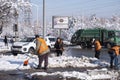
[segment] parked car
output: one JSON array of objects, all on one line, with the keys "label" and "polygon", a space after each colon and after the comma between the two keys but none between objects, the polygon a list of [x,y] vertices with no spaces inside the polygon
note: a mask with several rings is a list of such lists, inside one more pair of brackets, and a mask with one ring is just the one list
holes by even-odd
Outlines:
[{"label": "parked car", "polygon": [[67,46],[72,45],[70,41],[66,40],[63,40],[64,46]]},{"label": "parked car", "polygon": [[[21,41],[15,42],[14,43],[11,49],[13,54],[15,54],[15,55],[19,53],[30,53],[34,54],[35,52],[36,46],[36,42],[35,37],[26,37],[26,38],[19,40]],[[47,44],[50,49],[54,48],[54,43],[55,45],[56,38],[52,36],[47,36],[46,35],[45,40]]]},{"label": "parked car", "polygon": [[47,44],[50,49],[54,48],[54,45],[56,41],[56,37],[52,36],[47,36],[46,35],[45,40]]},{"label": "parked car", "polygon": [[34,54],[36,46],[36,42],[35,37],[26,37],[26,38],[19,40],[21,41],[15,42],[13,43],[15,44],[13,44],[11,49],[13,54],[23,53],[27,53],[28,52]]}]

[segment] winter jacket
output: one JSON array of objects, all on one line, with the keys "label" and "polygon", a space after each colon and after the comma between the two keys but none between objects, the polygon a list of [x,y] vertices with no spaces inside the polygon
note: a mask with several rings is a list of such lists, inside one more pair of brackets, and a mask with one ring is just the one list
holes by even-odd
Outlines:
[{"label": "winter jacket", "polygon": [[63,44],[64,43],[56,42],[54,46],[55,49],[58,50],[63,50]]},{"label": "winter jacket", "polygon": [[49,49],[44,39],[40,38],[37,38],[36,41],[36,50],[39,55],[41,55],[45,54],[49,52]]},{"label": "winter jacket", "polygon": [[102,46],[101,46],[100,42],[96,40],[95,43],[95,49],[96,51],[100,50]]},{"label": "winter jacket", "polygon": [[115,54],[118,55],[120,54],[120,47],[119,46],[115,46],[110,49],[113,51],[115,51]]}]

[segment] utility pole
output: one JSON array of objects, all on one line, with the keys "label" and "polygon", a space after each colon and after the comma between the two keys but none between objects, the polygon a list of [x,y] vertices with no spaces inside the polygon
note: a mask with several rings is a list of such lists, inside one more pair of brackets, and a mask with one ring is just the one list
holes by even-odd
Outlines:
[{"label": "utility pole", "polygon": [[43,38],[45,38],[45,0],[43,0]]},{"label": "utility pole", "polygon": [[17,8],[14,8],[14,12],[15,22],[14,27],[15,37],[15,41],[17,41],[17,38],[18,34],[17,36],[18,30],[18,17],[19,15],[16,9]]}]

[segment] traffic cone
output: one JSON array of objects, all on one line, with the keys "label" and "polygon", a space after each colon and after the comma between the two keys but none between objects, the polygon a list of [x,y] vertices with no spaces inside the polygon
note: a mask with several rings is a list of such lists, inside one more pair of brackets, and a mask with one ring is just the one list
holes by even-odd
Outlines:
[{"label": "traffic cone", "polygon": [[27,59],[26,61],[25,59],[23,66],[27,66],[28,64],[29,59]]}]

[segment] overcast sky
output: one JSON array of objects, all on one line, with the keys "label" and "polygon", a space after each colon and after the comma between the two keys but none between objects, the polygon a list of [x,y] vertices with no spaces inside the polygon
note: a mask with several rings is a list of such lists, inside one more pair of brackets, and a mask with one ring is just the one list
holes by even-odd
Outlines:
[{"label": "overcast sky", "polygon": [[[120,15],[120,0],[45,0],[46,6],[46,17],[47,21],[51,20],[52,16],[56,15],[61,16],[78,16],[80,15],[89,16],[93,14],[96,14],[97,16],[104,17],[112,17],[110,16],[117,14],[115,15]],[[41,21],[42,19],[42,1],[44,0],[31,0],[31,2],[39,6],[39,17]],[[37,7],[33,6],[33,14],[36,18],[36,16],[35,16],[37,11],[35,10],[36,8]]]}]

